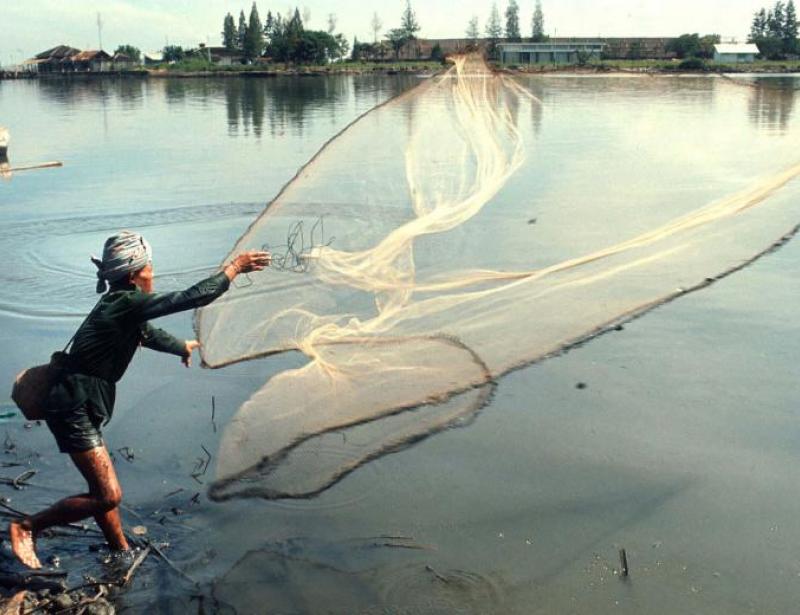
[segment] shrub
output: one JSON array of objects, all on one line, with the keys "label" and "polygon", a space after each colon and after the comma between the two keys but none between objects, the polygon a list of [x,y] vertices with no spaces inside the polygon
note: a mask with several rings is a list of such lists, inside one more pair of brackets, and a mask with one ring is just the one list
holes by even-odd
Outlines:
[{"label": "shrub", "polygon": [[703,60],[699,58],[693,57],[682,61],[678,66],[678,70],[706,70],[707,66]]}]

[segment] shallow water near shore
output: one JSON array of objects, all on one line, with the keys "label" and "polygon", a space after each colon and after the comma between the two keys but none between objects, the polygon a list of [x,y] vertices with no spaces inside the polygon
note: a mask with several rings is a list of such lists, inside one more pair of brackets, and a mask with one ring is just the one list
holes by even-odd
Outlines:
[{"label": "shallow water near shore", "polygon": [[[784,613],[793,610],[800,585],[800,529],[795,520],[800,432],[797,409],[800,338],[793,323],[800,304],[799,242],[793,241],[747,268],[701,291],[685,296],[570,352],[501,378],[490,402],[474,420],[365,465],[314,499],[285,501],[237,500],[215,505],[205,498],[222,429],[241,404],[271,376],[306,362],[300,354],[281,355],[216,371],[183,368],[175,358],[142,351],[119,386],[116,413],[105,433],[125,492],[127,524],[148,526],[148,534],[199,587],[151,557],[120,604],[163,612],[205,612],[478,613]],[[318,149],[359,114],[418,83],[412,76],[342,76],[315,79],[0,82],[0,122],[11,129],[10,159],[17,164],[63,159],[65,168],[17,174],[0,183],[0,256],[7,265],[0,275],[0,383],[62,346],[93,303],[93,273],[88,258],[116,228],[137,228],[154,244],[158,289],[178,289],[210,272],[259,211]],[[498,214],[505,224],[531,230],[519,256],[539,263],[569,253],[571,239],[579,235],[587,251],[620,239],[618,220],[646,229],[741,189],[754,179],[799,162],[798,78],[638,77],[520,76],[518,81],[544,102],[530,117],[517,118],[520,129],[534,136],[525,174],[512,178]],[[83,486],[42,425],[26,429],[20,418],[5,418],[6,460],[28,464],[3,470],[13,478],[29,465],[39,471],[24,491],[0,486],[14,507],[31,511]],[[43,559],[58,554],[75,579],[97,567],[91,539],[52,538],[39,543]],[[342,454],[341,436],[333,433],[312,451],[322,460]],[[192,336],[190,315],[177,315],[158,324],[179,335]],[[773,197],[776,207],[800,198],[796,179]],[[505,239],[475,232],[489,254]],[[618,578],[620,548],[627,551],[631,576]],[[351,434],[351,445],[368,444],[368,434]],[[520,328],[537,326],[519,314]]]}]

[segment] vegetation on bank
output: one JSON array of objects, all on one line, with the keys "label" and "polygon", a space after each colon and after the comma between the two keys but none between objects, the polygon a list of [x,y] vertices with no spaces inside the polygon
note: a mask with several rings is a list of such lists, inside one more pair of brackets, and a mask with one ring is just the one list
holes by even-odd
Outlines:
[{"label": "vegetation on bank", "polygon": [[636,72],[659,73],[700,72],[733,73],[800,73],[800,59],[792,60],[757,60],[751,63],[723,63],[697,58],[688,58],[684,60],[665,60],[643,59],[635,60],[593,59],[585,63],[578,63],[570,65],[558,64],[539,64],[519,66],[506,66],[507,69],[524,72],[553,72],[581,70],[604,72]]},{"label": "vegetation on bank", "polygon": [[304,73],[325,74],[375,72],[389,73],[402,72],[434,72],[442,69],[442,62],[436,61],[389,61],[385,62],[345,61],[322,65],[312,65],[287,62],[274,62],[245,65],[238,64],[230,65],[219,65],[197,58],[191,58],[172,63],[164,63],[151,67],[150,70],[168,73],[211,73],[218,74],[275,73],[300,74]]},{"label": "vegetation on bank", "polygon": [[[800,73],[800,59],[779,61],[759,60],[752,63],[728,64],[694,58],[682,60],[600,60],[594,59],[582,64],[546,64],[499,66],[507,70],[532,73],[545,72],[551,73],[581,70],[600,72],[676,73],[695,72],[737,73],[742,72],[773,73]],[[191,74],[230,76],[236,74],[304,74],[395,73],[409,72],[420,73],[433,73],[443,69],[443,63],[433,61],[406,61],[392,62],[344,61],[321,66],[279,63],[221,66],[195,59],[169,64],[163,64],[150,69],[162,74]]]}]

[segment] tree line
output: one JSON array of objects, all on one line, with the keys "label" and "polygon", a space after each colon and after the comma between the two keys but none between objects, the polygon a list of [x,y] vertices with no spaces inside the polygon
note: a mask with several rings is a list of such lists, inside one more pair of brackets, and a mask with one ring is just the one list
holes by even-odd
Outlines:
[{"label": "tree line", "polygon": [[[350,45],[341,33],[336,33],[336,15],[329,14],[327,31],[306,29],[311,16],[306,8],[302,14],[297,8],[285,15],[269,10],[263,22],[254,1],[248,18],[240,11],[237,24],[231,12],[225,15],[221,34],[224,47],[229,50],[239,52],[246,63],[262,57],[281,62],[324,64],[347,56]],[[520,18],[520,8],[517,0],[509,0],[502,17],[497,1],[492,2],[489,17],[482,32],[476,14],[469,19],[465,34],[476,49],[480,42],[485,42],[489,57],[496,57],[499,42],[545,42],[550,39],[545,33],[545,19],[541,0],[535,0],[535,8],[525,38]],[[772,9],[762,8],[754,14],[748,42],[757,44],[762,56],[771,59],[781,59],[800,52],[797,17],[794,0],[777,0]],[[351,60],[382,60],[391,54],[398,60],[403,49],[416,40],[421,27],[410,0],[406,0],[398,26],[384,33],[385,40],[378,40],[383,25],[376,11],[369,24],[374,37],[372,42],[353,40]],[[667,50],[684,59],[709,59],[714,57],[714,45],[721,41],[718,35],[684,34],[668,42]],[[169,46],[164,49],[164,60],[170,61],[183,59],[184,53],[180,47]],[[641,44],[633,43],[628,51],[628,59],[639,59],[645,52]],[[431,60],[442,60],[444,53],[437,44],[431,51]]]},{"label": "tree line", "polygon": [[[497,3],[493,2],[484,31],[484,35],[487,42],[487,50],[490,56],[494,57],[497,52],[497,46],[501,39],[511,42],[522,42],[523,38],[519,14],[519,3],[515,0],[510,0],[504,14],[504,23]],[[550,39],[545,33],[545,23],[541,0],[536,0],[535,8],[530,25],[530,35],[527,40],[531,42],[545,42]],[[481,37],[479,18],[474,14],[470,19],[465,34],[475,47]]]},{"label": "tree line", "polygon": [[794,0],[789,0],[786,5],[780,0],[778,0],[772,9],[762,8],[754,14],[748,41],[757,45],[762,55],[769,59],[783,59],[787,56],[800,53],[800,44],[798,40],[798,20]]},{"label": "tree line", "polygon": [[[227,13],[223,21],[223,28],[221,33],[223,45],[227,50],[241,53],[245,61],[251,62],[260,57],[266,57],[279,62],[290,62],[302,64],[322,64],[344,57],[349,49],[349,44],[342,34],[335,33],[337,19],[333,13],[328,16],[328,31],[306,29],[303,18],[298,8],[284,16],[269,9],[262,23],[255,1],[253,2],[248,20],[242,9],[236,25],[232,13]],[[305,22],[309,22],[310,16],[306,11]]]},{"label": "tree line", "polygon": [[[360,42],[356,37],[353,44],[351,59],[355,61],[383,59],[388,55],[389,51],[393,52],[395,59],[399,59],[400,53],[404,47],[417,39],[417,34],[421,29],[416,13],[412,8],[410,0],[406,0],[406,5],[402,13],[399,26],[391,29],[385,33],[386,41],[378,41],[378,32],[382,29],[383,25],[377,13],[373,14],[371,25],[374,37],[374,42]],[[440,46],[438,52],[434,48],[431,59],[441,59],[442,54]]]}]

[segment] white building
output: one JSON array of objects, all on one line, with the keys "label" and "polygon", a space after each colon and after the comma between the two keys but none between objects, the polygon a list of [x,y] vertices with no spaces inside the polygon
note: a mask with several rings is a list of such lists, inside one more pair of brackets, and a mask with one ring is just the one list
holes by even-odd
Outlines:
[{"label": "white building", "polygon": [[755,58],[760,52],[756,44],[717,44],[713,46],[715,50],[714,57],[714,61],[722,63],[732,63],[753,62]]},{"label": "white building", "polygon": [[555,42],[533,43],[498,43],[501,64],[536,64],[577,63],[580,54],[584,54],[588,58],[599,58],[605,46],[604,42],[582,42]]}]

